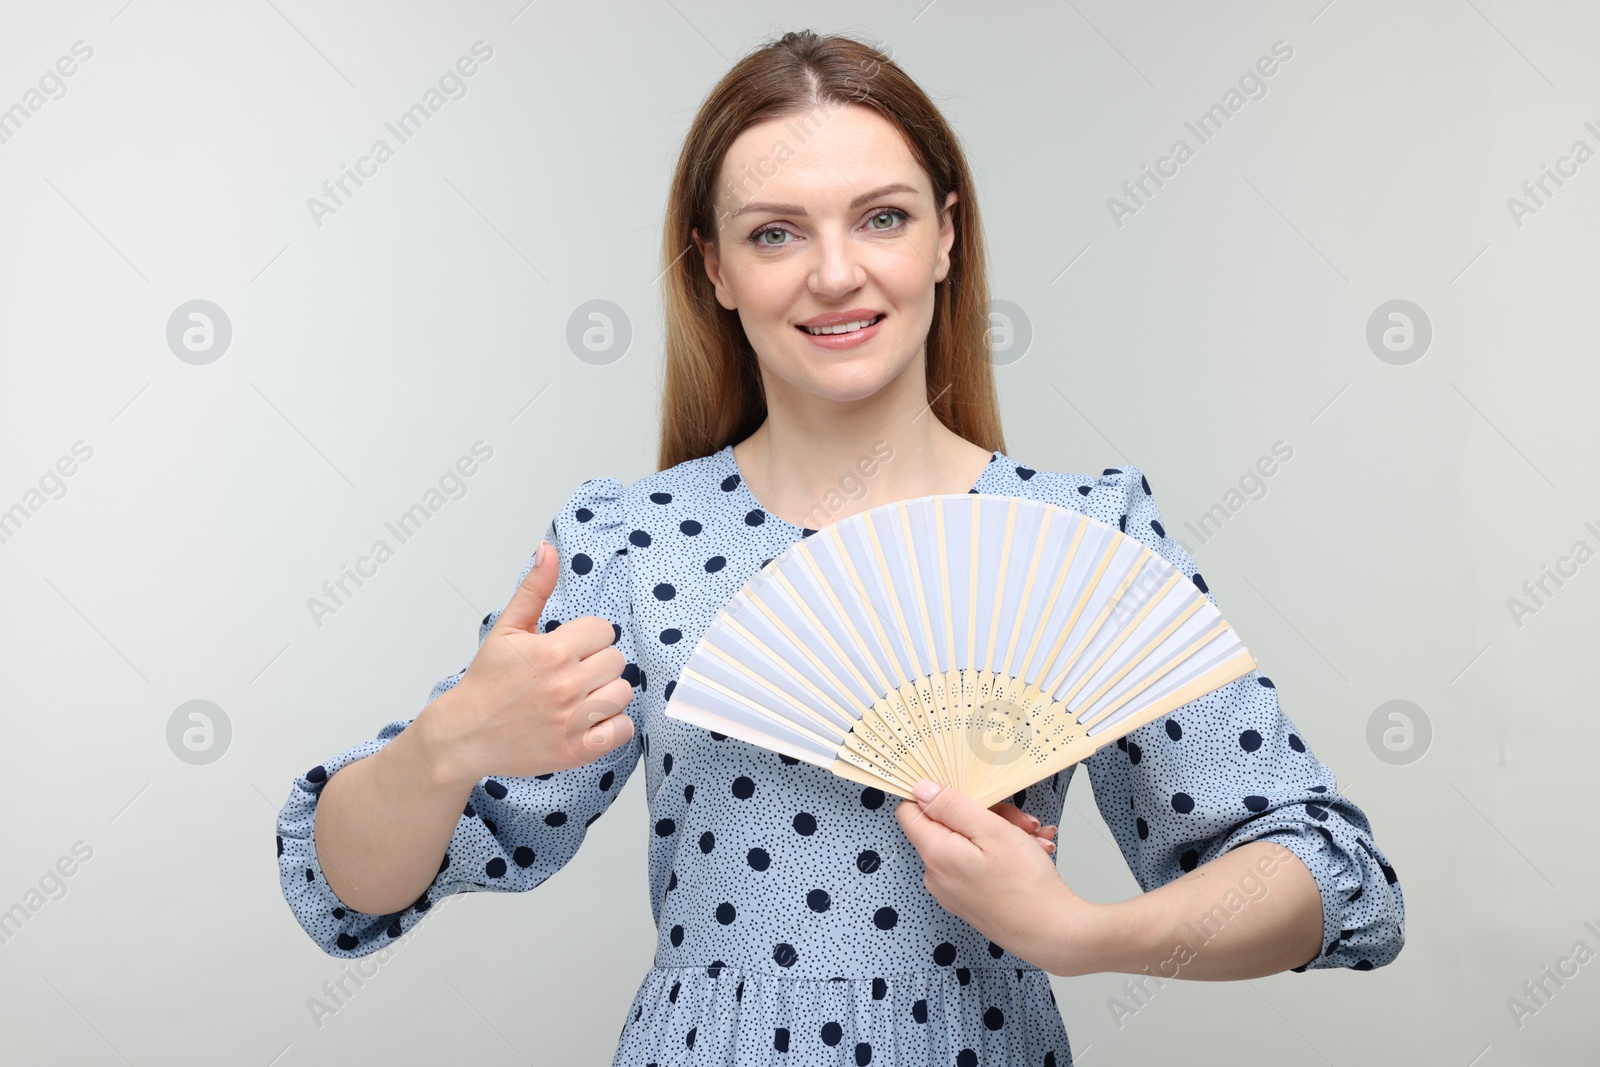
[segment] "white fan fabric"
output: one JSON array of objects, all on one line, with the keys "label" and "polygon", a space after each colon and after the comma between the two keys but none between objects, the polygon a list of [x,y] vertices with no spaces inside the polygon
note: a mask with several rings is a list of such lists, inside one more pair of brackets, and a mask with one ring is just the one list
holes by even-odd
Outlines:
[{"label": "white fan fabric", "polygon": [[777,555],[724,605],[690,654],[665,714],[800,759],[906,798],[917,778],[929,777],[990,803],[1067,767],[1150,721],[1256,669],[1242,642],[1208,598],[1163,557],[1119,530],[1066,507],[1010,496],[970,493],[926,496],[875,507],[832,524]]}]

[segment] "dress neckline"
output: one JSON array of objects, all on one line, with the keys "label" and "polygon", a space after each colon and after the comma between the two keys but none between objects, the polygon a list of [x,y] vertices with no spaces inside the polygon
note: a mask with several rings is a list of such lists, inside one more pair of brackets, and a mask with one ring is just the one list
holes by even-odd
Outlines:
[{"label": "dress neckline", "polygon": [[[717,454],[722,459],[725,472],[737,483],[730,488],[747,507],[760,511],[765,517],[765,521],[776,523],[782,528],[803,536],[809,531],[816,532],[813,528],[798,526],[781,518],[755,498],[733,452],[733,444],[727,444]],[[980,492],[993,471],[997,468],[997,461],[1004,458],[1000,451],[992,451],[988,462],[972,486],[966,492],[971,493]]]}]

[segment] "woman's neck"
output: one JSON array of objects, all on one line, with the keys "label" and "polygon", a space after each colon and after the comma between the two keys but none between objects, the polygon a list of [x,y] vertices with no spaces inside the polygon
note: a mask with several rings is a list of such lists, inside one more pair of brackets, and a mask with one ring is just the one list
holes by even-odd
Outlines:
[{"label": "woman's neck", "polygon": [[797,526],[816,528],[879,505],[925,495],[968,492],[981,475],[993,454],[953,433],[927,410],[915,419],[892,418],[883,423],[821,432],[771,414],[751,436],[733,446],[734,459],[753,494],[773,516]]}]

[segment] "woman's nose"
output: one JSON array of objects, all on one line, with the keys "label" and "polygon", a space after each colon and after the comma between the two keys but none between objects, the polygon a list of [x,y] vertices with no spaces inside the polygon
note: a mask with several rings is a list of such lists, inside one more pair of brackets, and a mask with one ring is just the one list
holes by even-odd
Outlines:
[{"label": "woman's nose", "polygon": [[859,250],[850,235],[829,231],[821,231],[815,238],[813,247],[816,260],[812,267],[811,288],[820,295],[839,296],[859,288],[863,280],[863,269],[859,256]]}]

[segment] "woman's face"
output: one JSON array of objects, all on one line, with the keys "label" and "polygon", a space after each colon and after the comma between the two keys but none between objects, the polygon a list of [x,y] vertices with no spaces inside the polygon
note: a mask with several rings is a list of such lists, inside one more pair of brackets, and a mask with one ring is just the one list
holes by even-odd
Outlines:
[{"label": "woman's face", "polygon": [[[735,310],[763,368],[769,403],[804,399],[802,394],[840,402],[869,397],[909,369],[920,368],[934,307],[935,283],[946,277],[954,232],[950,208],[958,198],[953,190],[936,214],[930,178],[914,160],[896,128],[871,109],[849,104],[832,112],[821,110],[752,126],[735,139],[723,160],[717,194],[719,230],[714,244],[695,234],[722,307]],[[865,330],[814,338],[801,327],[841,316],[847,322],[876,322]]]}]

